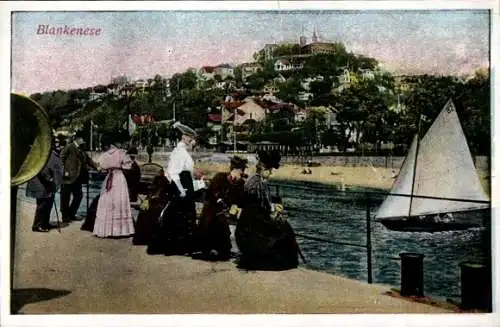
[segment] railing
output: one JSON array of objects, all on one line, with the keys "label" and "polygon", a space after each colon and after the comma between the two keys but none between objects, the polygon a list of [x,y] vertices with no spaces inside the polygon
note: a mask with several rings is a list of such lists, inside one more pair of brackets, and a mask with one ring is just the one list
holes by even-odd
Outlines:
[{"label": "railing", "polygon": [[[453,201],[474,203],[487,204],[491,205],[490,201],[485,201],[465,199],[441,197],[412,195],[377,191],[366,191],[342,190],[337,194],[357,194],[364,195],[363,200],[366,206],[366,244],[358,244],[349,242],[337,241],[300,233],[296,233],[296,237],[324,243],[336,244],[344,246],[349,246],[361,248],[365,248],[367,255],[367,283],[373,283],[372,240],[372,218],[371,214],[372,198],[375,196],[385,197],[389,196],[408,197],[439,200]],[[309,186],[275,184],[271,183],[271,187],[274,188],[276,196],[280,196],[282,189],[289,189],[302,190],[310,192],[325,192],[326,188],[316,188]],[[402,258],[392,257],[387,257],[387,259],[394,260],[402,260]],[[334,193],[334,188],[329,192]]]}]

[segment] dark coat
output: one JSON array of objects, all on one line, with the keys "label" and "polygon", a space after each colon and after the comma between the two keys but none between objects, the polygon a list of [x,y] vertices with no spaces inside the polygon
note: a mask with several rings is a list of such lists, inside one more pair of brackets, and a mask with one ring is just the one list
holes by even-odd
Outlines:
[{"label": "dark coat", "polygon": [[233,205],[241,206],[244,199],[244,181],[231,182],[229,179],[229,173],[218,173],[212,179],[208,187],[206,194],[206,200],[199,219],[198,233],[200,244],[202,251],[216,250],[221,254],[229,255],[232,246],[230,236],[230,231],[227,210]]},{"label": "dark coat", "polygon": [[72,184],[78,181],[85,184],[88,180],[88,166],[92,166],[93,168],[97,169],[97,165],[93,162],[87,154],[81,150],[73,143],[69,143],[63,150],[61,153],[61,157],[64,167],[64,171],[63,184]]},{"label": "dark coat", "polygon": [[36,198],[49,198],[55,195],[56,192],[62,182],[63,174],[63,167],[62,162],[59,156],[56,152],[52,152],[47,163],[40,173],[28,182],[26,190],[26,196]]},{"label": "dark coat", "polygon": [[293,229],[287,221],[276,220],[270,216],[272,211],[271,204],[272,198],[268,182],[258,175],[255,175],[246,182],[245,187],[246,196],[244,205],[239,219],[237,223],[235,234],[236,242],[241,253],[239,266],[243,268],[248,269],[277,270],[296,268],[298,265],[298,247]]},{"label": "dark coat", "polygon": [[139,165],[138,165],[134,160],[130,169],[123,170],[126,179],[129,192],[130,201],[135,203],[138,199],[138,195],[140,186],[141,178],[141,170]]}]

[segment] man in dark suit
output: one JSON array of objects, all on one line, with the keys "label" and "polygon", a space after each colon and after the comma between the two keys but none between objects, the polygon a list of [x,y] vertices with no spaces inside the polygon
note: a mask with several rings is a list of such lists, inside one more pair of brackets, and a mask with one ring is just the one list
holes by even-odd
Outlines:
[{"label": "man in dark suit", "polygon": [[50,215],[54,202],[55,194],[60,185],[62,180],[63,170],[62,164],[59,155],[60,151],[59,140],[54,140],[53,152],[52,152],[47,163],[40,173],[28,182],[26,190],[26,195],[30,197],[36,198],[36,207],[34,220],[32,228],[33,232],[48,232],[50,228]]},{"label": "man in dark suit", "polygon": [[[81,150],[81,146],[85,143],[82,138],[76,138],[73,142],[69,142],[63,150],[61,154],[61,159],[63,163],[64,167],[63,183],[61,189],[61,212],[63,222],[69,222],[73,220],[77,220],[76,215],[78,209],[81,203],[83,197],[82,184],[87,183],[88,181],[88,166],[91,166],[97,170],[98,166],[85,152]],[[73,197],[72,201],[70,205],[71,194]]]}]

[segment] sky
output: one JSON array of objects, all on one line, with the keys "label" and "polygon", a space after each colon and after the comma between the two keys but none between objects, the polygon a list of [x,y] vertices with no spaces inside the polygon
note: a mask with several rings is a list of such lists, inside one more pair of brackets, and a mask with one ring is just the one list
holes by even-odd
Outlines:
[{"label": "sky", "polygon": [[[12,14],[12,92],[32,93],[61,89],[65,90],[109,83],[113,76],[126,75],[133,79],[150,78],[157,74],[167,77],[190,68],[227,63],[235,64],[252,61],[252,55],[266,44],[284,41],[298,42],[299,36],[306,35],[309,43],[315,29],[321,41],[343,42],[348,51],[373,57],[382,62],[385,68],[395,73],[414,74],[421,73],[458,75],[472,73],[476,68],[489,67],[489,13],[483,10],[387,11],[331,11],[262,12],[242,11],[195,12],[165,11],[135,12],[17,12]],[[97,36],[39,35],[36,30],[42,24],[57,27],[79,27],[100,28],[102,32]]]}]

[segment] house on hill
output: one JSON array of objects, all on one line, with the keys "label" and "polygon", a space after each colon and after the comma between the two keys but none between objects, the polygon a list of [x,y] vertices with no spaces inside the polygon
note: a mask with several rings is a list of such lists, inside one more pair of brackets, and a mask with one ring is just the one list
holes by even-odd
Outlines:
[{"label": "house on hill", "polygon": [[214,68],[214,74],[217,75],[221,76],[222,80],[224,80],[229,77],[234,78],[234,67],[228,64],[222,64],[215,67]]},{"label": "house on hill", "polygon": [[212,79],[214,78],[215,74],[215,67],[213,66],[202,66],[197,74],[201,77],[207,80]]},{"label": "house on hill", "polygon": [[275,71],[279,72],[284,71],[299,70],[303,68],[303,63],[299,62],[295,62],[291,60],[287,59],[279,59],[275,61],[274,66]]},{"label": "house on hill", "polygon": [[254,74],[260,69],[260,65],[257,63],[243,63],[242,65],[241,63],[242,79],[244,81],[246,81],[248,77]]}]

